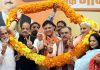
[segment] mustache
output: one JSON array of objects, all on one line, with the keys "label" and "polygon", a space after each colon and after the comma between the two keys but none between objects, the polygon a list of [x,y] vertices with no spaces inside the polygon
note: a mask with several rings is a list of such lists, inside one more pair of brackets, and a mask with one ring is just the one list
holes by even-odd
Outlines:
[{"label": "mustache", "polygon": [[24,31],[23,31],[22,33],[29,33]]},{"label": "mustache", "polygon": [[13,4],[13,2],[9,1],[9,2],[4,3],[6,4]]}]

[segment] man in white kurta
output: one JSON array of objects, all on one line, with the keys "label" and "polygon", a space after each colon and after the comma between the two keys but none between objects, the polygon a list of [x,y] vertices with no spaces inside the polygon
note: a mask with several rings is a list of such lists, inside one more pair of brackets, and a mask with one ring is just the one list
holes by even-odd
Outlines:
[{"label": "man in white kurta", "polygon": [[15,63],[14,52],[10,44],[9,43],[9,39],[8,34],[5,27],[3,26],[1,27],[0,28],[0,39],[1,37],[0,46],[0,70],[15,70]]}]

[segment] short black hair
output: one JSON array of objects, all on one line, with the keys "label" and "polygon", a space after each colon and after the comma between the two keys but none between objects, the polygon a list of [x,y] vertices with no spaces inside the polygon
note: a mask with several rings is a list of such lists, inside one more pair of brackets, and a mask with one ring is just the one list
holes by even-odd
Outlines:
[{"label": "short black hair", "polygon": [[22,28],[23,24],[26,23],[30,25],[30,23],[25,21],[26,22],[23,22],[20,26],[22,30]]},{"label": "short black hair", "polygon": [[53,26],[56,27],[56,26],[52,21],[48,20],[44,21],[44,23],[42,25],[42,27],[47,26],[45,25],[49,24]]},{"label": "short black hair", "polygon": [[71,33],[72,31],[71,27],[67,26],[63,27],[60,29],[60,31],[65,28],[69,28],[68,29]]},{"label": "short black hair", "polygon": [[30,28],[35,24],[37,24],[39,27],[40,29],[41,25],[37,22],[33,22],[32,24],[31,22]]},{"label": "short black hair", "polygon": [[[100,49],[100,35],[96,33],[94,33],[90,35],[89,39],[89,43],[90,43],[90,39],[92,35],[98,42],[98,45],[95,49]],[[94,48],[89,47],[90,51],[91,50]]]},{"label": "short black hair", "polygon": [[59,23],[63,23],[65,27],[66,26],[67,26],[66,22],[62,20],[61,20],[57,22],[57,26]]}]

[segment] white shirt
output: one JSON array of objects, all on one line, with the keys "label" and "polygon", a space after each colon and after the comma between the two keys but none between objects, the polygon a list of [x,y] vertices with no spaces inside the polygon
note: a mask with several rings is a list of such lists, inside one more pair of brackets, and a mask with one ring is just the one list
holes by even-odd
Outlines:
[{"label": "white shirt", "polygon": [[7,47],[6,51],[4,55],[1,54],[2,46],[2,42],[0,40],[0,63],[1,61],[0,66],[0,70],[15,70],[15,61],[14,52],[11,46],[7,46]]},{"label": "white shirt", "polygon": [[1,11],[3,19],[6,25],[6,21],[7,13],[6,13],[3,11]]},{"label": "white shirt", "polygon": [[37,49],[37,53],[39,53],[39,49],[37,48],[42,47],[43,47],[43,40],[39,41],[41,40],[35,39],[33,46]]}]

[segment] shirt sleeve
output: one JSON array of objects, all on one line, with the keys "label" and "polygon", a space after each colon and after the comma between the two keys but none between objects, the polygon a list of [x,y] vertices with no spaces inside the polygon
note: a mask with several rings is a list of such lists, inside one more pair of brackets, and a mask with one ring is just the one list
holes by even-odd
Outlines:
[{"label": "shirt sleeve", "polygon": [[4,58],[4,57],[1,53],[0,51],[0,64],[1,64]]},{"label": "shirt sleeve", "polygon": [[37,53],[39,53],[38,44],[37,46],[38,40],[36,38],[33,45],[37,50]]},{"label": "shirt sleeve", "polygon": [[0,41],[0,64],[1,64],[4,58],[5,57],[1,54],[2,48],[2,43]]},{"label": "shirt sleeve", "polygon": [[57,52],[57,47],[56,43],[53,45],[53,49],[52,56],[56,56]]},{"label": "shirt sleeve", "polygon": [[48,16],[47,20],[52,21],[53,21],[53,19],[55,15],[56,12],[52,9],[52,11],[50,15]]}]

